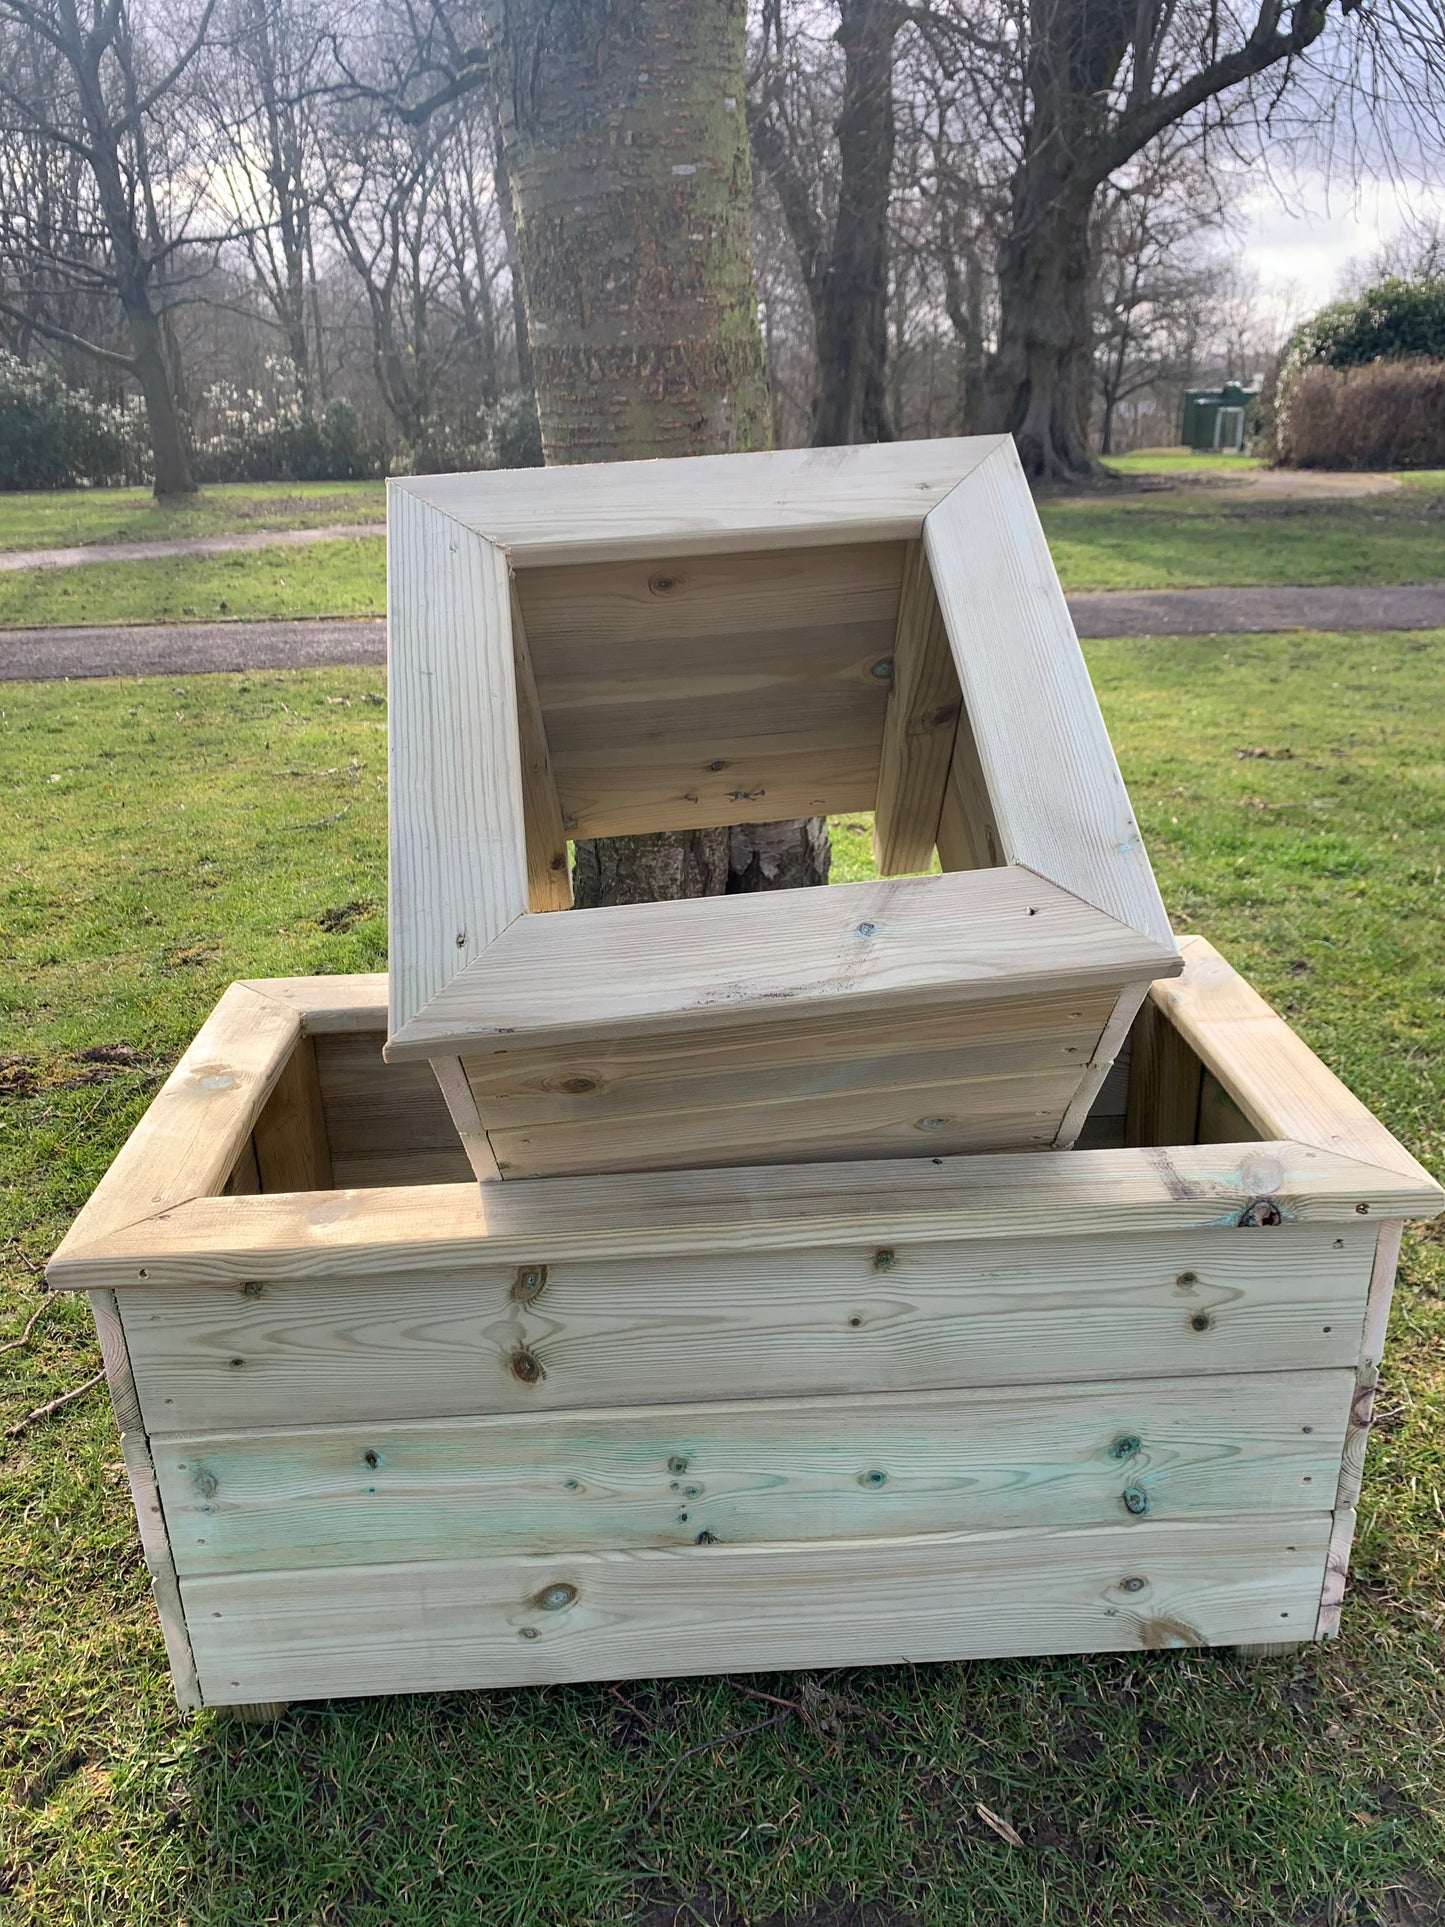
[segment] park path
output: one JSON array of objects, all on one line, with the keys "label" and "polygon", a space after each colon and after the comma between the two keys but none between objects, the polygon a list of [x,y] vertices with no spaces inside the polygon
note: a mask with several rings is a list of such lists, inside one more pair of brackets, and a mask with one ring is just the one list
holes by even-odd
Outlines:
[{"label": "park path", "polygon": [[[344,665],[381,665],[386,659],[384,619],[364,618],[35,629],[0,632],[0,681],[158,675]],[[1252,587],[1080,593],[1067,598],[1079,635],[1089,638],[1269,633],[1301,629],[1348,632],[1445,628],[1445,582],[1401,587]]]},{"label": "park path", "polygon": [[386,534],[384,521],[304,529],[254,530],[204,536],[122,543],[99,543],[76,547],[0,552],[0,572],[69,568],[88,565],[217,554],[282,547],[304,546],[321,542]]}]

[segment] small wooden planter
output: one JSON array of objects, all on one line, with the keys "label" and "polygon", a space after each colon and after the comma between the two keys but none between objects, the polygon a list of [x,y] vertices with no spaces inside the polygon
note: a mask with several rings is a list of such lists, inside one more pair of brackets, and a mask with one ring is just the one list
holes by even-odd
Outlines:
[{"label": "small wooden planter", "polygon": [[384,1068],[385,978],[260,981],[230,989],[52,1260],[50,1283],[91,1293],[179,1699],[188,1707],[671,1673],[1313,1639],[1336,1630],[1402,1219],[1438,1212],[1442,1191],[1207,944],[1189,940],[1183,978],[1156,987],[1089,1128],[1096,1149],[476,1185],[425,1064]]},{"label": "small wooden planter", "polygon": [[[1072,1145],[1152,980],[1178,973],[1179,957],[1011,437],[997,437],[409,480],[390,488],[391,996],[389,1059],[431,1059],[476,1172],[482,1180]],[[548,913],[569,905],[567,838],[721,826],[872,809],[881,883]]]}]

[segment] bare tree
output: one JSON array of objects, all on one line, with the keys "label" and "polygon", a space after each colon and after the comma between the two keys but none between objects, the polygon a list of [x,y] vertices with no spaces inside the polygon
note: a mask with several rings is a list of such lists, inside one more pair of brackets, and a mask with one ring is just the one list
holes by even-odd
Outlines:
[{"label": "bare tree", "polygon": [[[170,204],[163,220],[162,177],[156,164],[165,136],[156,126],[158,110],[172,99],[205,42],[216,0],[205,0],[199,15],[172,33],[165,56],[141,42],[125,0],[0,0],[0,32],[9,42],[0,77],[0,110],[15,128],[55,144],[82,160],[93,182],[104,242],[104,273],[123,310],[130,352],[122,352],[31,314],[36,331],[134,376],[144,400],[154,460],[155,491],[160,496],[194,491],[180,364],[167,313],[177,294],[176,256],[187,244],[191,206]],[[42,92],[33,86],[38,64],[21,56],[38,45],[53,52],[52,86]],[[80,278],[94,280],[97,261],[73,263]]]}]

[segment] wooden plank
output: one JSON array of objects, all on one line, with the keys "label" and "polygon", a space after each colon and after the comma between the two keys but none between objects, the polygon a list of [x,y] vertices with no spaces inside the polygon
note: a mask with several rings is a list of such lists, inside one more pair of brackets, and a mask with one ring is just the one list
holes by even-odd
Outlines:
[{"label": "wooden plank", "polygon": [[1179,1034],[1155,999],[1144,1003],[1133,1026],[1126,1134],[1128,1146],[1173,1147],[1197,1143],[1202,1070],[1197,1054]]},{"label": "wooden plank", "polygon": [[245,979],[245,987],[296,1012],[306,1034],[315,1037],[374,1031],[385,1036],[388,1014],[388,975],[383,972],[338,976]]},{"label": "wooden plank", "polygon": [[334,1570],[228,1575],[186,1581],[185,1590],[207,1703],[534,1684],[551,1681],[1156,1648],[1197,1644],[1261,1642],[1313,1627],[1329,1522],[1326,1514],[1249,1520],[987,1533],[800,1546],[710,1547],[352,1568],[341,1587]]},{"label": "wooden plank", "polygon": [[1445,1207],[1445,1195],[1427,1172],[1236,971],[1203,938],[1193,938],[1187,947],[1187,966],[1176,993],[1161,984],[1154,991],[1154,1002],[1264,1139],[1286,1136],[1408,1177],[1435,1189],[1436,1204],[1418,1215],[1434,1216]]},{"label": "wooden plank", "polygon": [[503,1179],[694,1169],[747,1160],[753,1167],[824,1160],[1049,1149],[1079,1084],[1081,1068],[1073,1061],[1062,1068],[951,1079],[901,1088],[887,1082],[887,1065],[878,1066],[876,1087],[846,1088],[854,1080],[841,1078],[839,1091],[755,1104],[711,1105],[705,1081],[697,1088],[698,1109],[514,1127],[488,1122],[489,1141]]},{"label": "wooden plank", "polygon": [[1057,1149],[1068,1149],[1074,1146],[1114,1069],[1116,1057],[1127,1048],[1132,1026],[1147,994],[1147,985],[1130,985],[1122,992],[1096,1045],[1082,1079],[1064,1115],[1054,1141]]},{"label": "wooden plank", "polygon": [[709,827],[873,807],[886,707],[904,553],[902,543],[690,558],[676,568],[639,562],[533,572],[518,583],[563,815],[572,835],[591,836]]},{"label": "wooden plank", "polygon": [[432,1069],[471,1169],[478,1180],[485,1183],[497,1181],[501,1174],[495,1153],[477,1109],[461,1061],[456,1058],[432,1059]]},{"label": "wooden plank", "polygon": [[457,1151],[457,1133],[431,1067],[425,1063],[386,1064],[382,1055],[386,1032],[383,1023],[373,1030],[322,1034],[313,1040],[326,1130],[338,1187],[357,1181],[339,1174],[355,1160],[391,1152]]},{"label": "wooden plank", "polygon": [[519,726],[513,661],[508,564],[502,551],[426,506],[418,496],[392,483],[388,497],[388,662],[390,770],[390,1027],[397,1031],[462,967],[482,953],[502,929],[526,911],[528,902]]},{"label": "wooden plank", "polygon": [[1318,1608],[1314,1637],[1318,1639],[1337,1637],[1340,1631],[1343,1605],[1348,1587],[1350,1555],[1357,1524],[1357,1515],[1353,1509],[1344,1508],[1334,1514],[1327,1554],[1324,1578]]},{"label": "wooden plank", "polygon": [[966,480],[925,518],[924,539],[1005,861],[1027,866],[1149,938],[1163,950],[1174,950],[1173,937],[1015,448],[1006,437]]},{"label": "wooden plank", "polygon": [[198,1709],[201,1701],[167,1530],[148,1444],[144,1431],[120,1312],[113,1292],[97,1291],[89,1294],[113,1406],[121,1435],[122,1456],[127,1471],[143,1551],[178,1703],[185,1711]]},{"label": "wooden plank", "polygon": [[[1259,1139],[1260,1133],[1229,1096],[1212,1073],[1205,1071],[1201,1071],[1196,1141],[1203,1144],[1245,1142]],[[1188,1048],[1180,1044],[1181,1053]],[[1197,1064],[1192,1052],[1188,1056]]]},{"label": "wooden plank", "polygon": [[707,1105],[725,1107],[851,1090],[918,1086],[944,1078],[1082,1066],[1089,1061],[1114,1004],[1107,991],[1006,1001],[947,1013],[922,1036],[916,1017],[885,1012],[870,1021],[863,1036],[849,1016],[804,1017],[688,1034],[682,1064],[673,1037],[633,1036],[600,1039],[575,1048],[503,1048],[463,1059],[476,1101],[488,1115],[513,1126],[646,1115],[698,1108],[701,1089]]},{"label": "wooden plank", "polygon": [[52,1262],[63,1270],[71,1254],[186,1199],[221,1192],[242,1155],[257,1118],[301,1034],[296,1012],[238,983],[228,989],[145,1113],[65,1237]]},{"label": "wooden plank", "polygon": [[1354,1378],[1342,1370],[1038,1387],[1029,1391],[914,1392],[861,1398],[785,1399],[637,1408],[574,1415],[455,1419],[184,1435],[163,1440],[155,1460],[180,1575],[719,1543],[731,1545],[909,1536],[920,1533],[1330,1510]]},{"label": "wooden plank", "polygon": [[329,1189],[333,1181],[331,1162],[313,1040],[300,1036],[257,1119],[252,1136],[262,1192],[296,1192]]},{"label": "wooden plank", "polygon": [[[1354,1370],[1375,1243],[1368,1225],[1352,1224],[1065,1238],[992,1238],[973,1243],[914,1243],[900,1237],[841,1248],[600,1260],[562,1257],[542,1239],[504,1262],[446,1272],[439,1258],[347,1278],[341,1252],[322,1252],[313,1276],[263,1281],[253,1272],[223,1283],[136,1282],[120,1293],[141,1400],[152,1433],[294,1423],[299,1410],[313,1423],[575,1410],[646,1402],[859,1394],[1299,1368]],[[490,1187],[497,1199],[550,1185]],[[1033,1216],[1022,1190],[1014,1214],[1026,1228]]]},{"label": "wooden plank", "polygon": [[925,514],[1006,437],[978,437],[884,444],[846,449],[806,450],[416,478],[391,485],[504,547],[519,570],[596,561],[710,555],[745,550],[916,540]]},{"label": "wooden plank", "polygon": [[522,918],[433,997],[423,1012],[389,1040],[388,1058],[466,1054],[488,1041],[564,1043],[679,1028],[773,1021],[812,1007],[836,1013],[938,1013],[981,1002],[1143,983],[1179,968],[1177,956],[1057,888],[1019,869],[849,884],[818,889],[586,909],[564,918]]},{"label": "wooden plank", "polygon": [[1265,1142],[1241,1152],[1236,1146],[919,1158],[550,1180],[490,1187],[439,1185],[255,1198],[198,1198],[93,1242],[69,1244],[47,1269],[52,1289],[283,1279],[433,1273],[484,1263],[517,1265],[577,1256],[626,1258],[987,1238],[1019,1239],[1239,1226],[1243,1214],[1265,1197],[1275,1205],[1282,1224],[1359,1225],[1361,1203],[1378,1219],[1434,1210],[1435,1188],[1309,1147]]},{"label": "wooden plank", "polygon": [[517,697],[529,910],[538,913],[569,909],[573,903],[566,833],[515,579],[510,586],[511,629]]},{"label": "wooden plank", "polygon": [[967,711],[960,711],[937,832],[937,848],[941,867],[946,873],[1001,866],[1005,862],[994,806],[989,794],[973,729]]},{"label": "wooden plank", "polygon": [[223,1196],[257,1195],[261,1190],[260,1174],[255,1151],[254,1136],[247,1138],[241,1148],[231,1172],[223,1188]]},{"label": "wooden plank", "polygon": [[1354,1394],[1335,1500],[1336,1509],[1353,1511],[1359,1500],[1365,1459],[1401,1243],[1402,1224],[1397,1221],[1379,1226]]},{"label": "wooden plank", "polygon": [[874,855],[881,875],[926,872],[931,865],[962,706],[962,694],[922,542],[909,545],[893,649],[893,670],[884,725],[874,820]]}]

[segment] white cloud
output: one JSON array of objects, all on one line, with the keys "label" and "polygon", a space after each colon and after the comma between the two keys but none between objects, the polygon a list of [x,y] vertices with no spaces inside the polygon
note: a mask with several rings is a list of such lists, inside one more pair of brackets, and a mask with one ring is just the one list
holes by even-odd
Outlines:
[{"label": "white cloud", "polygon": [[1262,305],[1280,325],[1290,324],[1337,295],[1350,264],[1364,260],[1405,224],[1407,217],[1445,219],[1445,183],[1393,182],[1377,179],[1355,185],[1330,185],[1324,173],[1305,173],[1256,190],[1242,201],[1239,242],[1243,264],[1257,276]]}]

